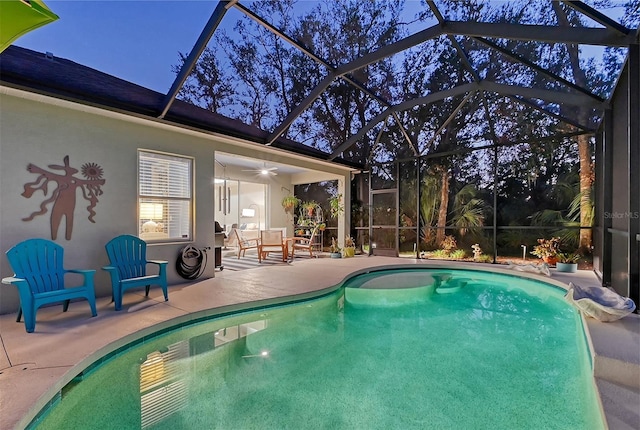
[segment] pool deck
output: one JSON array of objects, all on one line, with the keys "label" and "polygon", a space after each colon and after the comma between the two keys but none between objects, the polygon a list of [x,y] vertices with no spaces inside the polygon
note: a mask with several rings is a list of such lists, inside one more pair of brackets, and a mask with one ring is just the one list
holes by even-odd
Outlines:
[{"label": "pool deck", "polygon": [[[566,286],[570,280],[579,285],[600,285],[591,271],[580,271],[574,274],[556,273],[552,268],[552,277],[510,271],[499,265],[468,264],[386,257],[359,257],[346,259],[296,259],[292,264],[257,268],[249,270],[216,272],[215,278],[169,287],[169,302],[163,302],[160,289],[152,287],[149,299],[139,290],[125,293],[122,311],[115,312],[109,298],[97,299],[98,316],[92,319],[86,302],[72,303],[67,313],[62,312],[61,306],[43,308],[38,313],[35,333],[26,333],[23,323],[15,323],[15,314],[0,315],[0,339],[2,346],[0,353],[0,429],[23,429],[46,403],[82,369],[99,357],[140,336],[174,324],[221,312],[246,308],[250,303],[273,304],[300,294],[312,296],[340,282],[351,273],[374,267],[398,265],[487,269],[539,279]],[[613,430],[640,429],[640,315],[635,314],[613,323],[601,323],[590,318],[586,320],[594,355],[594,375],[609,428]]]}]

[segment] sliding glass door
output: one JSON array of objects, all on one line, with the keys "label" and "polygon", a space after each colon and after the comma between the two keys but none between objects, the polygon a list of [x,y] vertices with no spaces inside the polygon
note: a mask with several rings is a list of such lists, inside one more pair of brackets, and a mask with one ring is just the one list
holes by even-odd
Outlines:
[{"label": "sliding glass door", "polygon": [[241,229],[258,230],[266,228],[266,206],[265,204],[267,192],[265,184],[242,181],[231,179],[215,178],[214,200],[215,204],[215,218],[226,232],[230,232],[232,227],[236,227]]},{"label": "sliding glass door", "polygon": [[230,231],[232,227],[237,227],[239,223],[239,181],[228,179],[215,179],[215,195],[214,199],[215,203],[215,219],[222,227],[226,232]]}]

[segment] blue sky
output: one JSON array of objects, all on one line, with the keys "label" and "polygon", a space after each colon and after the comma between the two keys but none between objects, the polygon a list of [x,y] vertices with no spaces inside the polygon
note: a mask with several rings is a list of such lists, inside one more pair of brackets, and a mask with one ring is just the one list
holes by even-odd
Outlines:
[{"label": "blue sky", "polygon": [[59,20],[31,32],[16,40],[15,45],[43,52],[52,52],[55,56],[65,58],[133,82],[160,92],[166,93],[175,77],[170,67],[178,63],[178,51],[189,54],[218,1],[94,1],[44,0],[50,9],[59,16]]},{"label": "blue sky", "polygon": [[[41,52],[51,52],[55,56],[68,59],[163,93],[168,91],[175,77],[170,67],[178,63],[178,52],[189,53],[217,4],[217,0],[43,0],[60,19],[25,35],[15,41],[15,45]],[[235,23],[243,14],[232,7],[226,14],[220,26],[231,30]],[[405,7],[410,9],[422,7],[419,0],[408,0]],[[246,0],[241,2],[250,7],[251,1]],[[304,6],[305,0],[301,0],[299,6]],[[315,4],[314,0],[309,0],[308,5]]]},{"label": "blue sky", "polygon": [[[163,93],[167,92],[176,76],[170,68],[178,63],[179,51],[188,55],[217,4],[216,0],[46,0],[46,4],[59,16],[59,20],[28,33],[15,41],[15,45],[41,52],[51,52],[55,56],[65,58]],[[242,14],[232,7],[223,20],[221,27],[231,27]],[[419,0],[408,0],[405,6],[413,14],[421,6]],[[251,1],[242,1],[249,6]]]}]

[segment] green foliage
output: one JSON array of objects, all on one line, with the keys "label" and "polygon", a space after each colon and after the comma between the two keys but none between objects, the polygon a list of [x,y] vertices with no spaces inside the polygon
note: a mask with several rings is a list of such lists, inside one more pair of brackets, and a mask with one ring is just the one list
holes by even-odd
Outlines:
[{"label": "green foliage", "polygon": [[477,259],[474,260],[481,263],[492,263],[493,261],[493,257],[489,255],[485,254],[483,254]]},{"label": "green foliage", "polygon": [[345,239],[344,246],[347,247],[355,247],[355,242],[352,236],[346,236]]},{"label": "green foliage", "polygon": [[437,210],[439,206],[439,186],[435,176],[427,175],[422,179],[420,209],[422,224],[421,222],[420,236],[422,241],[428,246],[433,246],[435,241],[435,235],[436,231],[434,228],[437,222]]},{"label": "green foliage", "polygon": [[446,252],[450,253],[457,248],[457,243],[455,237],[447,234],[441,244],[442,249]]},{"label": "green foliage", "polygon": [[581,256],[579,253],[559,253],[557,254],[558,262],[563,263],[577,263],[579,260]]},{"label": "green foliage", "polygon": [[318,204],[318,203],[313,200],[305,201],[299,204],[300,210],[300,214],[298,220],[299,225],[306,218],[308,218],[308,224],[313,223],[317,220],[322,219],[322,212],[318,213],[315,211],[321,211],[321,209]]},{"label": "green foliage", "polygon": [[286,212],[292,214],[294,211],[296,206],[300,204],[301,200],[295,196],[290,194],[286,196],[282,199],[281,203]]},{"label": "green foliage", "polygon": [[485,201],[479,197],[479,192],[474,184],[467,184],[455,195],[454,199],[452,225],[459,228],[460,233],[463,237],[467,232],[469,228],[484,226],[485,214],[487,210],[487,205]]},{"label": "green foliage", "polygon": [[466,257],[466,253],[465,250],[461,249],[456,249],[458,250],[455,250],[449,254],[451,258],[456,259],[463,259]]},{"label": "green foliage", "polygon": [[560,251],[560,237],[553,237],[550,239],[538,239],[538,245],[534,246],[533,251],[531,251],[531,254],[541,258],[558,256],[557,255]]},{"label": "green foliage", "polygon": [[339,246],[337,241],[335,237],[332,237],[331,239],[330,252],[333,253],[339,253],[341,252],[341,248]]},{"label": "green foliage", "polygon": [[329,199],[330,207],[330,214],[332,218],[336,218],[344,213],[344,205],[342,201],[342,194],[337,194]]}]

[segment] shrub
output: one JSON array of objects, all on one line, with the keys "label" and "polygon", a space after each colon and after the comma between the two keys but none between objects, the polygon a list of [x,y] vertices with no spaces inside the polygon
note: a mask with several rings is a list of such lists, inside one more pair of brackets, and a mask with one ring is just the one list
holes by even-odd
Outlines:
[{"label": "shrub", "polygon": [[457,248],[457,245],[455,237],[450,235],[446,235],[441,244],[442,250],[443,250],[447,253],[450,253]]}]

